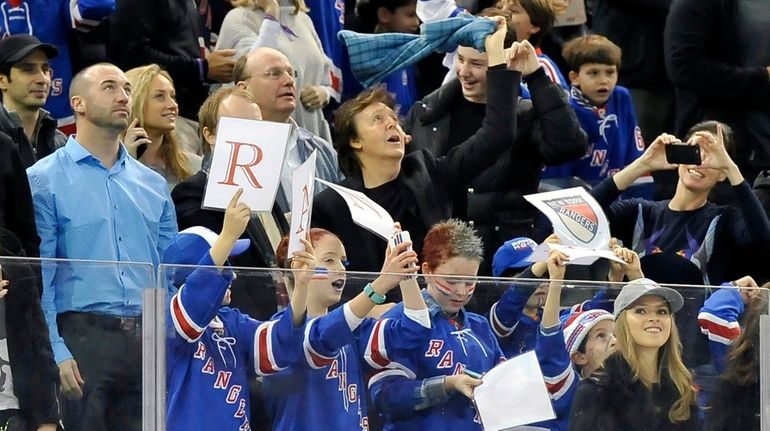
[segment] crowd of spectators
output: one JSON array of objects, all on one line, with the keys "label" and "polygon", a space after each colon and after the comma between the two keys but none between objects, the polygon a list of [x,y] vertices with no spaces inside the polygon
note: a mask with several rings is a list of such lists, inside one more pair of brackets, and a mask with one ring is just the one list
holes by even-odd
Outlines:
[{"label": "crowd of spectators", "polygon": [[[557,418],[534,425],[553,430],[759,429],[759,319],[767,312],[770,248],[770,9],[764,0],[399,0],[10,0],[0,5],[0,382],[0,430],[141,430],[143,290],[150,286],[146,272],[127,263],[198,265],[167,280],[167,429],[343,430],[484,429],[471,399],[482,375],[507,358],[535,350]],[[252,212],[236,190],[225,212],[203,206],[220,120],[223,116],[291,125],[272,211]],[[577,267],[556,245],[564,242],[524,195],[576,186],[585,187],[606,213],[612,239],[606,247],[621,261]],[[309,231],[299,252],[287,253],[294,173],[314,153],[316,177],[366,195],[393,216],[395,236],[388,242],[355,222],[341,194],[317,183]],[[363,70],[382,52],[373,49],[368,60],[348,53],[341,29],[353,29],[369,44],[399,40],[405,57],[371,86]],[[571,278],[624,284],[622,289],[603,288],[576,305],[561,288]],[[697,146],[698,164],[671,161],[666,149],[681,145]],[[239,276],[221,266],[273,269],[260,279]],[[553,247],[546,260],[528,262],[540,242]],[[441,39],[441,52],[416,52],[416,48]],[[370,280],[346,276],[346,271],[379,273]],[[587,16],[585,22],[563,23],[576,10]],[[497,276],[499,287],[475,278]],[[667,284],[706,286],[683,291]]]}]

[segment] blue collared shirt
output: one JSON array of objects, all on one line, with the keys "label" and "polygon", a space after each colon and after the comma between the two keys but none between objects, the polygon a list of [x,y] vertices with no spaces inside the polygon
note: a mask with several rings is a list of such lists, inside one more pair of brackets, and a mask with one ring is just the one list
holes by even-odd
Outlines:
[{"label": "blue collared shirt", "polygon": [[78,259],[146,263],[142,265],[85,264],[81,263],[44,265],[42,307],[47,321],[55,359],[59,363],[72,357],[58,331],[56,315],[70,311],[81,311],[112,315],[133,316],[141,314],[141,289],[152,287],[152,269],[147,263],[157,266],[162,253],[178,230],[173,205],[165,180],[158,174],[127,155],[125,148],[121,145],[117,162],[109,170],[71,136],[66,145],[27,170],[34,203],[38,233],[41,238],[40,254],[42,258]]}]

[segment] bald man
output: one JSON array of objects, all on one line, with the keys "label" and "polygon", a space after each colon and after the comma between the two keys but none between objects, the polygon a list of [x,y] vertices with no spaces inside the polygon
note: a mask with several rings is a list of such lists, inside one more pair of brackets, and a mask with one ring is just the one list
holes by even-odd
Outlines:
[{"label": "bald man", "polygon": [[[262,47],[255,49],[248,54],[241,57],[236,64],[234,71],[234,84],[250,92],[254,97],[261,111],[263,120],[285,123],[289,122],[295,125],[291,138],[288,144],[281,176],[281,184],[276,200],[278,204],[284,212],[290,211],[290,204],[292,173],[298,167],[317,149],[318,153],[316,164],[316,177],[335,183],[340,182],[343,178],[338,166],[336,153],[332,145],[324,139],[297,125],[291,117],[297,103],[296,82],[296,72],[285,55],[275,49]],[[315,189],[317,193],[324,189],[319,183]]]},{"label": "bald man", "polygon": [[[46,258],[144,262],[155,265],[177,231],[174,209],[164,178],[129,156],[118,137],[130,122],[131,85],[123,71],[111,64],[100,63],[83,70],[74,77],[70,89],[70,105],[74,113],[78,134],[70,137],[66,145],[27,169],[34,204],[37,229],[41,239],[40,256]],[[55,359],[58,364],[63,392],[68,399],[64,411],[64,424],[68,430],[141,430],[141,372],[142,350],[141,307],[142,289],[152,287],[151,267],[126,264],[85,265],[73,263],[69,265],[47,266],[43,268],[43,294],[41,303],[47,322]]]}]

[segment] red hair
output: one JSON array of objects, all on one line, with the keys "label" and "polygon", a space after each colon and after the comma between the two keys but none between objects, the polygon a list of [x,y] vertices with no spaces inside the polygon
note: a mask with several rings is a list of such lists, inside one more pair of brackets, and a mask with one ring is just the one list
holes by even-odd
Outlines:
[{"label": "red hair", "polygon": [[[289,239],[288,235],[284,235],[276,249],[276,260],[279,268],[289,268],[288,256],[288,249]],[[315,246],[320,239],[328,235],[332,236],[340,240],[336,235],[326,229],[318,228],[310,228],[309,235],[311,244]]]},{"label": "red hair", "polygon": [[456,219],[449,219],[449,220],[438,223],[431,228],[425,237],[422,252],[422,258],[431,270],[435,270],[439,266],[450,259],[458,256],[470,259],[482,260],[483,252],[483,248],[482,243],[476,232],[471,226],[464,222]]}]

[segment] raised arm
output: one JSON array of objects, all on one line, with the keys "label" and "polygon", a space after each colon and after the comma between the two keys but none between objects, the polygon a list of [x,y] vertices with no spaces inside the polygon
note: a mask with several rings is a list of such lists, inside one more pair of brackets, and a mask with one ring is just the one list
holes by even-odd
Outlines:
[{"label": "raised arm", "polygon": [[[489,68],[487,72],[488,88],[493,89],[489,94],[486,106],[486,113],[480,129],[470,138],[450,151],[444,156],[436,159],[437,179],[443,182],[448,189],[452,190],[469,182],[490,166],[503,152],[513,144],[516,128],[515,108],[518,95],[518,87],[521,74],[533,72],[538,67],[534,48],[531,52],[516,41],[508,52],[504,51],[503,42],[506,34],[505,21],[502,17],[496,17],[498,27],[496,31],[487,37],[486,44]],[[512,70],[506,70],[506,54],[511,65]]]}]

